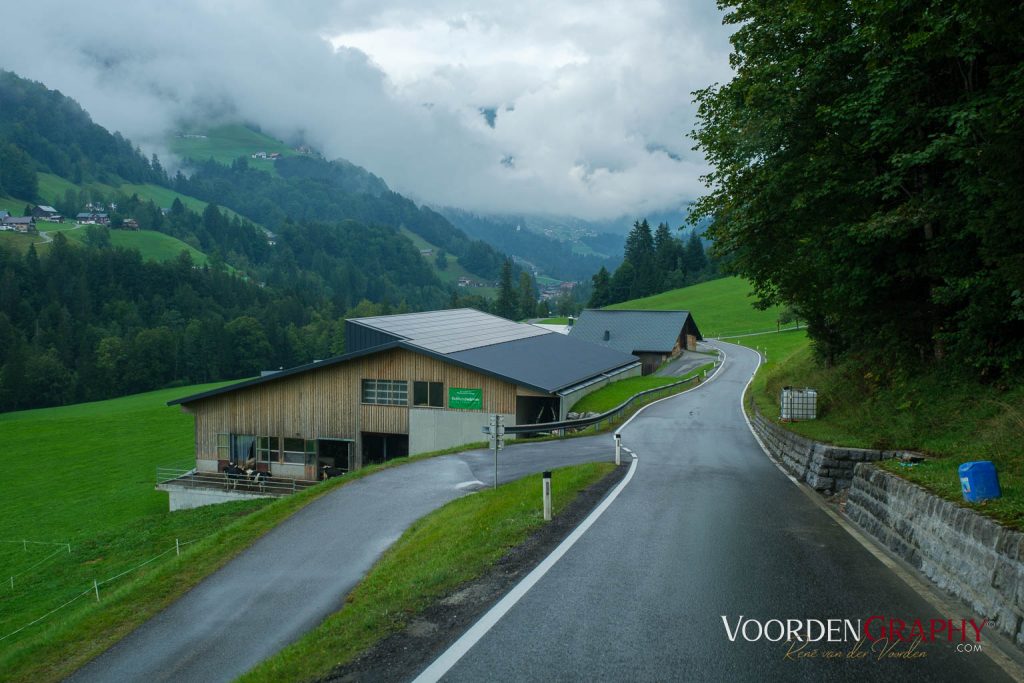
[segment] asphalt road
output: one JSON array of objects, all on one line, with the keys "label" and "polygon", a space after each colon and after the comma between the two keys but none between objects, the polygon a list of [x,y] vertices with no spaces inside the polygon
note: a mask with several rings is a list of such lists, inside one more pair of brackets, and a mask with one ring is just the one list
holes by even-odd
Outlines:
[{"label": "asphalt road", "polygon": [[[383,553],[414,521],[459,496],[494,482],[493,456],[487,451],[474,451],[428,459],[383,471],[340,488],[305,507],[169,607],[68,679],[77,682],[178,681],[192,683],[232,680],[312,629],[342,606],[344,598]],[[499,454],[499,483],[555,467],[614,458],[610,435],[508,447]]]},{"label": "asphalt road", "polygon": [[[714,356],[708,356],[703,354],[686,351],[683,351],[676,359],[675,358],[655,373],[660,376],[680,376],[700,366],[715,360]],[[703,343],[700,346],[701,350],[709,350],[710,347]]]},{"label": "asphalt road", "polygon": [[[757,619],[865,619],[877,615],[910,621],[940,618],[936,611],[840,527],[768,460],[753,438],[741,413],[739,397],[757,362],[753,351],[722,343],[730,357],[720,376],[703,388],[653,405],[624,430],[624,443],[639,455],[634,477],[582,538],[450,669],[444,681],[570,681],[1009,680],[983,653],[957,653],[949,642],[922,645],[923,659],[881,658],[869,649],[863,658],[825,658],[825,651],[850,652],[853,641],[817,647],[817,658],[787,659],[786,643],[728,639],[722,616],[733,626],[739,616]],[[906,644],[899,644],[890,653],[907,651]]]}]

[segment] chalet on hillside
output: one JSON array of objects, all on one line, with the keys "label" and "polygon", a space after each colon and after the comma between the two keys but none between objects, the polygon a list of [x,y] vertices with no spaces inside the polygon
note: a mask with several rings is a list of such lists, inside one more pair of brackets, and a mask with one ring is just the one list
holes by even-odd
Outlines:
[{"label": "chalet on hillside", "polygon": [[89,224],[108,225],[110,221],[107,213],[99,212],[81,212],[76,215],[76,222],[83,224]]},{"label": "chalet on hillside", "polygon": [[632,354],[643,362],[643,374],[651,374],[664,362],[679,355],[684,350],[695,351],[697,342],[703,339],[689,311],[615,310],[585,309],[574,323],[569,333],[571,337],[608,347],[623,352]]},{"label": "chalet on hillside", "polygon": [[63,218],[55,208],[47,205],[39,205],[32,208],[32,216],[38,220],[42,220],[50,222],[63,222]]},{"label": "chalet on hillside", "polygon": [[14,217],[10,216],[3,219],[3,228],[6,230],[12,230],[21,233],[31,233],[36,231],[35,218],[31,216],[19,217]]},{"label": "chalet on hillside", "polygon": [[133,218],[127,218],[122,221],[121,228],[125,230],[138,231],[140,228],[139,224],[137,220]]}]

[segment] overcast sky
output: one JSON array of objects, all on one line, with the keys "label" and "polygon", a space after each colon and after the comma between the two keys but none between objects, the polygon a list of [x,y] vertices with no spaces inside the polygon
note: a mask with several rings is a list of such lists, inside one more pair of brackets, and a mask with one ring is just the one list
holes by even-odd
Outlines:
[{"label": "overcast sky", "polygon": [[[520,0],[516,2],[317,0],[290,5],[272,0],[176,0],[172,3],[118,0],[84,3],[35,0],[4,7],[5,31],[0,65],[76,98],[98,122],[167,157],[162,141],[186,119],[250,120],[285,139],[298,131],[330,158],[342,156],[379,174],[395,189],[423,201],[482,211],[567,214],[600,219],[676,207],[700,194],[703,162],[686,136],[693,124],[692,90],[729,79],[728,34],[713,1],[634,0],[618,2]],[[480,109],[493,111],[490,123]]]}]

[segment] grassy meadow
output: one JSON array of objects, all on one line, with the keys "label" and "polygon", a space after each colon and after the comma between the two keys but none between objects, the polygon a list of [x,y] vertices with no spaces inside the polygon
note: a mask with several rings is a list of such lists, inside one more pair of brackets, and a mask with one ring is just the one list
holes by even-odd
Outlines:
[{"label": "grassy meadow", "polygon": [[251,154],[262,151],[268,153],[276,152],[284,156],[292,156],[298,153],[280,141],[242,125],[232,124],[201,131],[188,131],[206,136],[202,138],[173,137],[169,141],[171,150],[180,157],[201,161],[211,159],[222,164],[229,165],[238,157],[245,157],[249,166],[276,175],[274,160],[252,159]]},{"label": "grassy meadow", "polygon": [[775,330],[781,309],[774,307],[763,311],[755,309],[752,304],[757,300],[751,295],[751,288],[747,281],[737,277],[727,277],[647,297],[610,305],[608,309],[689,310],[704,337],[714,337]]}]

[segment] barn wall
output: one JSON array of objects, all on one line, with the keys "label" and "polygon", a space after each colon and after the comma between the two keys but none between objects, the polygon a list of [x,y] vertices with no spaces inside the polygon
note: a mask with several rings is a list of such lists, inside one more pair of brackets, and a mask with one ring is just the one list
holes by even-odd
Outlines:
[{"label": "barn wall", "polygon": [[356,440],[357,461],[361,461],[360,432],[409,434],[409,406],[361,405],[361,379],[393,379],[410,381],[409,396],[412,401],[412,381],[439,381],[445,384],[445,402],[449,387],[482,388],[483,411],[443,411],[457,413],[515,413],[516,386],[483,374],[403,349],[393,349],[345,363],[245,388],[192,403],[187,407],[195,416],[196,456],[202,469],[208,469],[217,456],[217,433],[226,433],[305,438],[345,438]]}]

